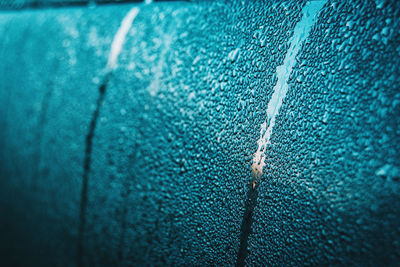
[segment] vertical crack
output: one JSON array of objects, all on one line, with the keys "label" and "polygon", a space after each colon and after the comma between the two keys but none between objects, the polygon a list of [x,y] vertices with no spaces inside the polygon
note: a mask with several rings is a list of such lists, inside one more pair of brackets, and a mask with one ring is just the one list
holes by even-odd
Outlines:
[{"label": "vertical crack", "polygon": [[247,196],[245,206],[245,210],[242,222],[241,229],[240,242],[239,251],[237,255],[236,266],[241,267],[239,266],[244,266],[245,262],[248,252],[248,239],[250,234],[253,221],[253,212],[255,207],[257,203],[258,194],[257,187],[250,186],[249,191],[248,189]]}]

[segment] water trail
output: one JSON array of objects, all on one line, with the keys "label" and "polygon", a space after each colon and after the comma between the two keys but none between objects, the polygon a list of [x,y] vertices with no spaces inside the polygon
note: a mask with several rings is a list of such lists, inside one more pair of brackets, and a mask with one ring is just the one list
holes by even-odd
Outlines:
[{"label": "water trail", "polygon": [[258,141],[258,148],[254,156],[252,168],[255,179],[248,190],[245,206],[245,211],[243,217],[241,228],[240,242],[239,251],[237,255],[236,266],[244,266],[248,251],[248,239],[252,229],[254,207],[257,205],[258,189],[259,184],[257,179],[261,177],[265,161],[265,152],[268,145],[270,145],[270,140],[275,121],[288,89],[288,80],[296,61],[296,57],[301,47],[302,43],[306,40],[317,17],[318,11],[325,5],[326,0],[320,1],[312,1],[307,3],[302,10],[303,15],[299,23],[296,24],[293,35],[289,40],[289,48],[285,58],[283,64],[277,67],[277,74],[278,80],[273,90],[272,96],[268,104],[266,121],[261,125],[260,138]]},{"label": "water trail", "polygon": [[86,142],[82,182],[79,224],[78,235],[77,258],[77,266],[83,266],[83,252],[84,248],[83,241],[83,235],[85,230],[86,220],[86,214],[88,198],[88,179],[90,170],[93,139],[101,106],[104,100],[107,86],[109,80],[113,70],[117,67],[118,57],[121,51],[127,34],[133,22],[139,11],[139,8],[133,7],[127,14],[122,21],[121,25],[114,37],[108,59],[103,80],[99,87],[99,96],[97,100],[96,107],[92,117],[88,133],[86,137]]},{"label": "water trail", "polygon": [[258,146],[256,153],[254,155],[252,167],[253,171],[253,176],[257,178],[261,177],[265,163],[265,153],[267,146],[271,144],[270,140],[275,122],[277,116],[288,89],[288,80],[296,61],[296,57],[301,47],[302,43],[306,40],[315,21],[318,13],[327,0],[323,0],[321,1],[311,1],[306,4],[303,9],[303,15],[301,21],[296,24],[293,35],[289,41],[289,48],[285,58],[283,64],[277,67],[277,73],[278,80],[273,90],[273,93],[267,107],[267,117],[265,121],[261,126],[260,133],[260,137],[257,142]]},{"label": "water trail", "polygon": [[106,72],[112,71],[113,70],[117,67],[117,63],[118,57],[122,49],[123,43],[124,45],[125,38],[133,22],[139,11],[139,8],[135,7],[134,6],[127,14],[122,21],[121,25],[114,37],[111,47],[111,50],[109,55],[107,64],[106,68]]},{"label": "water trail", "polygon": [[245,260],[247,256],[248,252],[248,238],[251,232],[251,228],[253,221],[253,215],[254,209],[257,203],[258,192],[257,188],[249,188],[245,205],[245,210],[242,221],[241,229],[240,242],[239,251],[237,255],[236,266],[245,266]]}]

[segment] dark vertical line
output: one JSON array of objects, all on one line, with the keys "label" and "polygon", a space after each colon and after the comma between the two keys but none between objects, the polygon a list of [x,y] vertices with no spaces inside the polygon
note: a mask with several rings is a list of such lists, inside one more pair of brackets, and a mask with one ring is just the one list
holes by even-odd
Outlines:
[{"label": "dark vertical line", "polygon": [[244,266],[245,262],[248,252],[248,238],[251,232],[252,222],[253,224],[253,217],[252,219],[254,209],[257,203],[257,199],[258,195],[257,186],[253,188],[251,185],[247,193],[247,197],[245,205],[245,211],[244,213],[241,227],[240,244],[238,255],[237,254],[236,266],[241,267],[239,266]]},{"label": "dark vertical line", "polygon": [[86,137],[86,142],[84,164],[83,168],[82,185],[81,197],[80,208],[79,225],[78,234],[77,257],[77,266],[83,266],[83,254],[84,250],[83,245],[83,236],[85,228],[86,222],[86,216],[88,197],[88,178],[90,171],[91,160],[92,148],[93,139],[101,106],[103,102],[107,85],[109,79],[109,75],[108,73],[99,88],[99,95],[97,101],[95,110],[92,117],[88,133]]},{"label": "dark vertical line", "polygon": [[38,129],[36,139],[38,143],[37,159],[37,165],[35,171],[35,172],[32,183],[32,190],[35,192],[38,188],[38,183],[39,183],[42,176],[41,163],[42,165],[42,155],[43,135],[44,129],[47,123],[47,116],[49,103],[53,92],[53,87],[52,82],[51,82],[47,84],[48,89],[43,97],[41,104],[41,108],[38,121]]},{"label": "dark vertical line", "polygon": [[[44,95],[41,102],[41,108],[38,121],[38,129],[37,136],[38,148],[37,163],[34,180],[32,182],[32,189],[34,193],[38,188],[38,184],[40,180],[44,175],[44,170],[49,169],[47,168],[43,170],[41,168],[43,155],[42,151],[43,141],[43,133],[45,133],[45,128],[47,124],[48,118],[48,112],[50,103],[54,90],[54,83],[51,78],[46,84],[47,90]],[[56,59],[50,66],[53,74],[57,72],[59,68],[59,63]]]}]

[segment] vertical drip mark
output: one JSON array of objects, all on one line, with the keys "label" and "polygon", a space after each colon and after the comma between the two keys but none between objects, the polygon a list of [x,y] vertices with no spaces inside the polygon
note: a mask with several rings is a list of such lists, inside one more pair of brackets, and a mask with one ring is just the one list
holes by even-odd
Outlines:
[{"label": "vertical drip mark", "polygon": [[[127,221],[128,207],[128,198],[131,192],[130,186],[129,182],[125,183],[124,184],[124,192],[123,199],[124,199],[122,211],[121,226],[122,229],[120,239],[119,241],[118,258],[121,263],[125,258],[124,248],[126,236]],[[147,5],[152,3],[152,0],[145,0],[143,3]],[[137,145],[136,143],[135,150],[135,158],[136,160]]]},{"label": "vertical drip mark", "polygon": [[318,13],[327,0],[316,1],[309,1],[304,7],[302,11],[302,17],[299,23],[296,24],[293,35],[289,40],[289,48],[285,57],[283,64],[277,67],[277,74],[278,80],[273,90],[273,93],[267,107],[267,117],[265,121],[261,126],[260,137],[257,142],[258,146],[256,153],[254,155],[252,167],[254,180],[249,189],[245,205],[245,211],[242,222],[239,251],[237,257],[236,266],[244,266],[248,251],[248,239],[251,232],[251,228],[253,221],[252,215],[257,202],[257,198],[258,194],[257,190],[265,163],[265,153],[267,146],[271,144],[270,140],[275,121],[288,89],[288,80],[296,61],[296,56],[300,49],[302,44],[307,38],[316,19]]},{"label": "vertical drip mark", "polygon": [[243,218],[241,227],[240,244],[238,255],[237,254],[236,266],[244,266],[246,257],[247,257],[248,251],[248,238],[251,232],[251,228],[253,220],[252,216],[253,214],[254,209],[257,203],[258,192],[255,187],[253,188],[249,188],[245,205],[245,210]]},{"label": "vertical drip mark", "polygon": [[83,168],[82,185],[79,221],[77,253],[77,266],[83,266],[83,255],[84,253],[83,236],[85,230],[86,220],[86,214],[88,198],[88,178],[90,170],[93,139],[101,106],[104,100],[107,86],[109,80],[113,70],[117,67],[118,57],[121,51],[127,34],[133,22],[139,11],[138,7],[133,7],[127,14],[122,21],[118,30],[114,37],[107,63],[103,80],[99,88],[99,95],[96,104],[96,108],[92,116],[87,136],[86,136],[84,164]]},{"label": "vertical drip mark", "polygon": [[162,49],[159,56],[159,60],[157,66],[155,66],[155,71],[154,69],[155,74],[153,79],[149,86],[148,87],[149,92],[151,96],[156,96],[160,87],[161,80],[163,67],[166,65],[166,59],[168,50],[169,51],[172,41],[172,37],[166,34],[165,33],[163,45],[164,43],[164,46],[160,49]]},{"label": "vertical drip mark", "polygon": [[[122,227],[119,243],[119,248],[117,253],[119,261],[122,262],[125,260],[125,252],[124,254],[125,243],[127,232],[127,226],[128,204],[129,204],[128,200],[132,190],[131,189],[131,184],[128,179],[128,181],[124,183],[123,198],[123,203],[121,221],[121,229]],[[136,143],[135,146],[134,157],[133,162],[136,162],[137,153],[138,147],[138,143]],[[154,1],[150,0],[145,0],[144,3],[146,5],[150,4]],[[136,175],[135,173],[134,173],[131,178],[135,180]]]},{"label": "vertical drip mark", "polygon": [[47,121],[47,115],[49,103],[53,92],[53,87],[52,83],[47,84],[48,89],[49,88],[45,94],[41,103],[41,109],[38,122],[38,130],[36,138],[38,144],[37,159],[37,164],[34,175],[34,179],[32,182],[32,191],[36,193],[38,182],[40,182],[42,175],[44,171],[42,159],[43,155],[42,155],[43,148],[42,150],[43,142],[43,135]]},{"label": "vertical drip mark", "polygon": [[296,24],[293,35],[289,41],[290,45],[285,58],[283,64],[277,67],[277,74],[278,80],[273,90],[273,93],[267,107],[267,117],[265,121],[261,126],[260,133],[260,137],[257,142],[258,146],[256,153],[254,155],[252,167],[253,171],[253,176],[257,178],[261,177],[265,163],[265,153],[267,146],[271,144],[270,140],[275,122],[277,116],[288,89],[288,80],[296,61],[296,56],[300,49],[302,44],[307,38],[316,18],[318,12],[326,2],[326,0],[320,1],[311,1],[306,4],[303,9],[303,16],[300,22]]},{"label": "vertical drip mark", "polygon": [[84,167],[82,179],[82,186],[81,197],[79,222],[78,237],[77,266],[83,266],[83,234],[85,229],[86,221],[86,213],[88,197],[87,195],[88,191],[88,177],[90,170],[91,159],[92,145],[94,133],[96,126],[100,108],[104,99],[108,79],[106,78],[99,88],[99,96],[97,100],[96,107],[92,117],[88,133],[86,137],[85,144],[85,150]]},{"label": "vertical drip mark", "polygon": [[125,38],[133,22],[139,11],[139,8],[135,7],[134,6],[127,14],[124,18],[119,29],[114,37],[111,47],[111,50],[109,55],[107,64],[106,68],[106,72],[110,72],[116,68],[117,67],[117,63],[118,57],[122,49],[123,43],[124,45]]},{"label": "vertical drip mark", "polygon": [[[47,124],[48,116],[48,111],[51,99],[53,94],[54,88],[54,82],[50,79],[45,86],[48,88],[42,99],[39,118],[37,126],[38,130],[36,138],[38,144],[37,157],[37,165],[35,169],[34,179],[32,182],[32,191],[37,193],[38,188],[38,184],[42,177],[46,176],[47,172],[49,171],[48,167],[44,167],[43,160],[43,150],[44,152],[43,143],[43,134],[45,133],[45,129]],[[59,68],[59,62],[55,61],[51,66],[54,74]]]}]

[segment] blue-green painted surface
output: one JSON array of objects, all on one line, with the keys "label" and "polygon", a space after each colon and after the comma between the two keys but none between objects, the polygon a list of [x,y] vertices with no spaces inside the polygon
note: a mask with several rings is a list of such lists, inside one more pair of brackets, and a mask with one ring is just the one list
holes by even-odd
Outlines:
[{"label": "blue-green painted surface", "polygon": [[[176,2],[82,8],[50,9],[0,12],[0,254],[5,265],[44,266],[116,266],[176,265],[199,266],[231,266],[237,263],[247,196],[254,180],[252,166],[262,123],[266,120],[268,105],[278,79],[277,68],[284,63],[294,29],[301,19],[305,1],[260,3],[235,1],[190,3]],[[400,4],[394,1],[327,1],[297,55],[288,82],[288,89],[281,105],[265,155],[265,166],[256,188],[258,194],[247,244],[246,265],[396,265],[400,258],[400,44]],[[97,104],[112,43],[123,19],[133,6],[140,8],[126,36],[116,67],[109,78],[101,105]],[[93,137],[82,232],[80,236],[82,194],[87,138],[96,107],[99,111]]]}]

